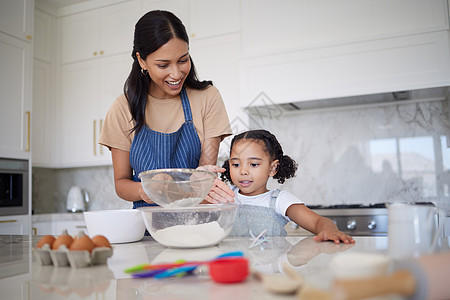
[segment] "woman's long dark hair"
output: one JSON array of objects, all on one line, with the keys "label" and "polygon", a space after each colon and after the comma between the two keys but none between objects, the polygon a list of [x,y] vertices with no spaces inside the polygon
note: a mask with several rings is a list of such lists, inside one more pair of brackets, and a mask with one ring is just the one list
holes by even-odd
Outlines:
[{"label": "woman's long dark hair", "polygon": [[[133,62],[131,71],[124,85],[124,94],[127,99],[132,117],[135,122],[134,130],[137,134],[145,123],[145,107],[147,100],[151,78],[147,75],[143,75],[136,54],[137,52],[144,61],[148,55],[154,52],[173,38],[178,38],[184,40],[189,46],[189,39],[185,28],[180,19],[170,12],[166,11],[155,10],[147,13],[139,19],[135,26],[133,51],[132,52]],[[200,81],[197,76],[194,64],[191,57],[191,69],[185,81],[184,85],[194,89],[203,89],[212,84],[212,81]]]},{"label": "woman's long dark hair", "polygon": [[[266,130],[252,130],[244,132],[233,137],[230,147],[230,155],[234,144],[238,141],[243,140],[251,140],[262,143],[265,151],[269,156],[272,161],[279,160],[279,164],[277,168],[277,172],[272,178],[277,179],[278,183],[283,184],[285,180],[294,177],[298,167],[296,162],[290,157],[284,154],[281,145],[273,134]],[[221,180],[232,182],[230,173],[230,169],[229,160],[226,160],[222,167],[227,170],[221,174]]]}]

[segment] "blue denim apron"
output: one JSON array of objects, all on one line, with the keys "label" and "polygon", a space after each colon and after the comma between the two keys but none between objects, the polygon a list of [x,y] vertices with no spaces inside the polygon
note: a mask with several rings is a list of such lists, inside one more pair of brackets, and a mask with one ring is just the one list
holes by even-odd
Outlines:
[{"label": "blue denim apron", "polygon": [[270,207],[265,207],[246,204],[242,204],[238,205],[236,218],[231,232],[229,236],[246,237],[250,236],[250,231],[256,236],[260,234],[264,230],[266,230],[266,236],[286,236],[287,234],[284,226],[288,223],[287,219],[275,211],[275,206],[276,200],[280,191],[279,189],[274,189],[271,194]]},{"label": "blue denim apron", "polygon": [[[133,139],[130,150],[130,163],[133,170],[133,181],[137,182],[141,181],[138,177],[139,173],[145,171],[154,169],[175,168],[197,168],[199,162],[201,151],[201,143],[193,123],[193,119],[188,97],[185,89],[183,88],[180,93],[185,121],[177,131],[172,133],[163,133],[155,131],[145,125]],[[133,208],[151,205],[142,200],[133,202]]]}]

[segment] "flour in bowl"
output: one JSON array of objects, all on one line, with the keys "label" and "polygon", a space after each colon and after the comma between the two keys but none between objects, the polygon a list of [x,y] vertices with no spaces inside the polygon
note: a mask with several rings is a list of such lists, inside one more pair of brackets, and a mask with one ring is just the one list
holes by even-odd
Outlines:
[{"label": "flour in bowl", "polygon": [[204,198],[182,198],[184,199],[177,200],[171,203],[164,205],[167,208],[186,207],[190,207],[195,206],[200,203],[203,199]]},{"label": "flour in bowl", "polygon": [[192,225],[178,225],[170,227],[154,232],[150,232],[153,238],[160,243],[169,247],[182,247],[191,248],[208,246],[217,244],[220,241],[225,237],[225,231],[222,229],[217,221],[212,221],[214,222]]}]

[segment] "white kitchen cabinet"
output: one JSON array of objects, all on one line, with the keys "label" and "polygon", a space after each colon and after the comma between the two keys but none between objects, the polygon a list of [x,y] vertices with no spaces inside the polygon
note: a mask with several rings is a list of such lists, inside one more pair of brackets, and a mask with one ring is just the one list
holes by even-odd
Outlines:
[{"label": "white kitchen cabinet", "polygon": [[20,39],[25,40],[31,40],[33,33],[33,24],[34,0],[17,0],[13,1],[9,0],[0,0],[0,31]]},{"label": "white kitchen cabinet", "polygon": [[246,118],[241,114],[242,110],[239,101],[239,92],[236,88],[239,84],[239,68],[238,61],[240,53],[240,48],[241,42],[239,33],[235,33],[206,39],[193,39],[191,42],[190,53],[194,62],[198,75],[201,80],[212,80],[215,86],[219,89],[227,110],[230,121],[233,125],[237,119]]},{"label": "white kitchen cabinet", "polygon": [[240,0],[221,1],[219,0],[159,0],[153,1],[143,0],[142,11],[142,15],[151,10],[166,10],[175,14],[183,23],[191,39],[191,40],[211,37],[238,32],[240,29]]},{"label": "white kitchen cabinet", "polygon": [[88,11],[62,17],[59,21],[60,61],[62,64],[80,61],[110,55],[125,53],[131,54],[133,44],[134,26],[139,16],[140,1],[128,1],[125,2]]},{"label": "white kitchen cabinet", "polygon": [[189,4],[190,1],[181,0],[142,0],[142,8],[138,19],[148,12],[152,10],[164,10],[169,11],[176,15],[182,22],[186,28],[187,32],[190,32]]},{"label": "white kitchen cabinet", "polygon": [[33,50],[34,58],[43,62],[50,64],[54,62],[54,57],[56,52],[55,47],[56,43],[54,37],[56,33],[55,19],[48,14],[37,9],[35,10],[34,19],[35,22],[34,29]]},{"label": "white kitchen cabinet", "polygon": [[59,75],[59,88],[56,106],[57,114],[56,147],[57,151],[53,165],[59,167],[78,167],[111,164],[111,152],[102,146],[98,145],[98,141],[105,116],[112,103],[123,91],[123,87],[131,69],[132,61],[131,54],[133,42],[134,26],[139,16],[141,1],[127,1],[116,4],[64,16],[59,21],[59,36],[58,45],[60,52]]},{"label": "white kitchen cabinet", "polygon": [[203,38],[238,32],[240,31],[240,0],[221,1],[219,0],[190,0],[189,3],[190,27],[190,36],[195,39],[199,38]]},{"label": "white kitchen cabinet", "polygon": [[362,95],[437,87],[450,85],[450,44],[448,31],[441,31],[366,41],[355,43],[310,49],[303,49],[245,58],[240,61],[240,79],[241,103],[242,107],[257,105],[265,105],[256,98],[263,93],[270,99],[270,103],[276,104]]},{"label": "white kitchen cabinet", "polygon": [[25,215],[16,215],[0,217],[0,235],[25,235],[30,234],[31,228],[31,217],[27,214]]},{"label": "white kitchen cabinet", "polygon": [[31,140],[33,145],[32,158],[33,166],[49,166],[53,160],[54,149],[53,145],[55,134],[55,128],[54,130],[55,120],[54,107],[52,104],[52,90],[54,87],[52,84],[53,74],[51,65],[35,59],[33,71],[33,114],[32,125],[33,131]]},{"label": "white kitchen cabinet", "polygon": [[127,53],[122,55],[110,56],[99,59],[63,65],[61,66],[60,87],[60,94],[58,106],[59,115],[57,121],[58,126],[57,133],[58,152],[56,164],[61,167],[67,167],[101,165],[111,164],[111,158],[110,151],[98,144],[98,140],[105,115],[111,104],[122,92],[124,83],[131,68],[132,59]]},{"label": "white kitchen cabinet", "polygon": [[30,158],[31,116],[32,62],[32,50],[29,42],[15,38],[0,32],[0,89],[1,93],[0,102],[0,157],[7,157],[25,159]]},{"label": "white kitchen cabinet", "polygon": [[35,23],[34,28],[35,36],[33,40],[33,51],[34,55],[33,74],[33,102],[32,137],[31,141],[33,146],[32,153],[32,162],[33,166],[42,167],[51,167],[55,165],[55,159],[56,139],[55,128],[57,127],[56,120],[55,99],[56,89],[58,85],[56,71],[56,18],[36,8],[35,13]]},{"label": "white kitchen cabinet", "polygon": [[57,157],[62,166],[80,163],[85,165],[95,161],[96,147],[94,138],[97,127],[96,123],[97,115],[95,104],[99,97],[97,81],[99,64],[89,61],[78,63],[68,64],[61,66],[60,87],[60,97],[61,101],[57,103],[59,112],[57,122],[59,125],[57,129],[57,140],[58,148]]},{"label": "white kitchen cabinet", "polygon": [[61,235],[64,230],[67,230],[68,234],[73,236],[77,235],[80,231],[84,231],[87,235],[87,228],[85,222],[82,220],[71,220],[65,221],[60,220],[56,221],[43,221],[33,222],[32,227],[32,235],[52,235],[56,236]]},{"label": "white kitchen cabinet", "polygon": [[34,222],[33,221],[31,230],[33,235],[55,235],[55,231],[53,222],[49,221],[43,221],[41,222]]},{"label": "white kitchen cabinet", "polygon": [[321,1],[313,0],[290,0],[279,2],[268,0],[250,0],[242,2],[242,14],[243,52],[245,56],[251,56],[301,48],[322,48],[331,45],[347,44],[359,41],[398,36],[448,29],[448,19],[447,0],[384,0],[380,1],[366,0]]}]

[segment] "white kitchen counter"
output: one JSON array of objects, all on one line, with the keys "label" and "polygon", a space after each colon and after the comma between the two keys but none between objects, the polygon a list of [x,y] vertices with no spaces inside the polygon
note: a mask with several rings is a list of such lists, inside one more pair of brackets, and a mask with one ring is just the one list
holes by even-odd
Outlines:
[{"label": "white kitchen counter", "polygon": [[[344,251],[359,251],[375,253],[386,253],[388,242],[387,237],[355,237],[356,244],[349,245],[341,244],[337,245],[331,242],[316,243],[309,237],[273,237],[267,243],[264,249],[256,247],[248,249],[251,242],[250,238],[227,238],[215,247],[196,249],[169,249],[157,243],[150,237],[146,237],[140,242],[113,245],[113,255],[108,260],[106,265],[75,269],[68,267],[39,266],[31,255],[31,248],[39,240],[40,236],[0,236],[0,292],[5,299],[167,299],[295,299],[295,296],[284,296],[271,294],[263,289],[261,283],[250,277],[244,282],[237,284],[216,284],[207,276],[191,276],[158,280],[150,278],[142,279],[135,279],[123,272],[125,268],[144,263],[172,262],[179,259],[194,260],[207,260],[227,251],[242,250],[250,261],[251,268],[266,273],[279,273],[283,262],[288,263],[310,283],[319,288],[328,289],[333,281],[333,276],[329,269],[329,263],[333,256]],[[440,251],[448,251],[448,239],[444,239]]]}]

